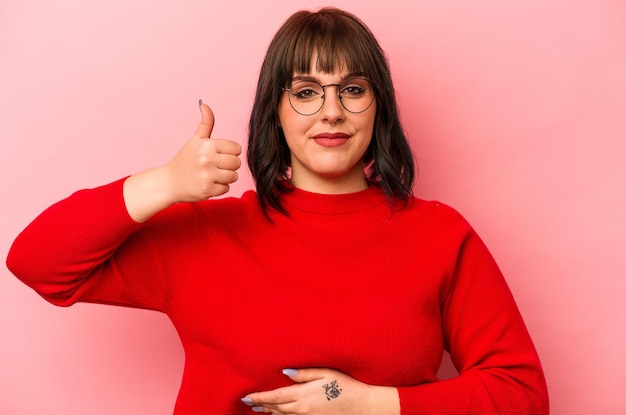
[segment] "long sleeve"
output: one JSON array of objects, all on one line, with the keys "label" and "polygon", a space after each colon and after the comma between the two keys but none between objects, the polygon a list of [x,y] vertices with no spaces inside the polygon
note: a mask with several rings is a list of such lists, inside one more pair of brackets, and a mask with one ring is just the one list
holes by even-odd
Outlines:
[{"label": "long sleeve", "polygon": [[399,388],[403,415],[434,414],[488,414],[543,415],[549,412],[546,384],[537,354],[511,293],[497,265],[480,239],[471,228],[461,246],[448,293],[442,308],[442,322],[445,348],[450,352],[453,362],[459,373],[458,377],[413,387]]},{"label": "long sleeve", "polygon": [[[375,187],[356,194],[323,195],[294,190],[283,197],[289,216],[271,212],[271,222],[261,213],[255,192],[246,192],[242,197],[173,205],[141,225],[134,222],[125,210],[121,180],[102,187],[80,191],[47,209],[16,238],[6,264],[19,278],[53,304],[65,306],[81,301],[146,308],[166,312],[179,334],[185,351],[186,362],[175,414],[208,413],[246,414],[251,410],[239,400],[251,391],[266,390],[290,384],[281,368],[327,367],[342,371],[367,384],[398,387],[402,415],[481,414],[547,415],[547,392],[539,360],[506,282],[484,244],[459,214],[442,204],[417,200],[402,209],[391,210],[383,193]],[[460,375],[452,380],[437,381],[436,374],[443,346],[449,351]],[[284,299],[298,299],[297,313]],[[262,326],[263,340],[250,338]]]},{"label": "long sleeve", "polygon": [[160,221],[156,219],[149,225],[142,225],[133,221],[128,214],[123,199],[123,179],[97,188],[82,190],[48,208],[26,227],[13,243],[7,258],[7,266],[17,277],[51,303],[61,306],[68,306],[78,301],[111,304],[153,309],[162,311],[166,307],[173,282],[171,270],[163,253],[168,242],[175,250],[181,236],[175,231],[184,227],[179,221],[173,220]]}]

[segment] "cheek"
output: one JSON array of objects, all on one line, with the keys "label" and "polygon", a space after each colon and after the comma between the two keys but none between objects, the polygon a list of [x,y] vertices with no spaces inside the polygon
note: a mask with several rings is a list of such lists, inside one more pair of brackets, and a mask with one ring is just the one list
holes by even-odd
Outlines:
[{"label": "cheek", "polygon": [[289,142],[291,138],[296,138],[305,135],[306,132],[310,127],[312,120],[299,114],[294,111],[290,105],[287,99],[282,99],[279,104],[278,111],[278,121],[279,125],[282,129],[286,139]]},{"label": "cheek", "polygon": [[299,114],[294,111],[289,101],[288,93],[283,93],[279,101],[278,106],[278,113],[279,119],[281,123],[286,123],[290,121],[292,122],[298,119]]},{"label": "cheek", "polygon": [[289,102],[285,99],[281,99],[278,109],[278,123],[285,133],[285,134],[293,128],[294,124],[294,117],[292,113],[294,113],[291,108]]},{"label": "cheek", "polygon": [[370,137],[371,140],[372,135],[373,137],[376,118],[376,113],[377,115],[376,106],[376,102],[374,102],[368,111],[372,111],[368,113],[368,117],[364,118],[361,127],[363,131],[367,131],[367,133]]}]

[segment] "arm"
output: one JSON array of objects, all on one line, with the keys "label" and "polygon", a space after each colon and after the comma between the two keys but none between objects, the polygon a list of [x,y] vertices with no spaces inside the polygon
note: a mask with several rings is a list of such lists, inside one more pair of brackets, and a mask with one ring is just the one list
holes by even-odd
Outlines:
[{"label": "arm", "polygon": [[543,415],[548,413],[548,396],[542,368],[533,344],[510,291],[496,263],[478,236],[470,229],[461,247],[449,292],[442,308],[442,317],[445,346],[460,374],[455,378],[414,387],[398,388],[404,415],[431,414],[487,414]]},{"label": "arm", "polygon": [[[343,414],[400,414],[407,415],[430,414],[487,414],[542,415],[548,413],[548,401],[545,381],[539,360],[513,298],[495,262],[482,242],[463,220],[460,224],[462,238],[455,244],[451,273],[446,295],[442,298],[441,315],[445,347],[449,350],[460,375],[452,379],[424,384],[391,388],[363,384],[348,376],[330,369],[307,369],[304,373],[308,374],[312,370],[315,376],[298,375],[294,385],[270,391],[250,394],[244,402],[254,405],[260,410],[275,413],[305,413],[315,405],[316,413],[328,415],[339,409]],[[328,404],[323,398],[321,387],[333,379],[343,386],[341,395]]]},{"label": "arm", "polygon": [[[178,202],[201,200],[224,193],[237,177],[235,170],[239,167],[239,146],[232,141],[208,139],[213,123],[213,116],[208,106],[201,105],[202,121],[195,134],[183,147],[175,158],[167,164],[96,189],[82,190],[50,207],[35,219],[15,240],[7,258],[7,267],[19,278],[49,301],[58,305],[69,305],[76,301],[93,301],[158,308],[162,305],[155,300],[144,303],[145,292],[158,289],[158,277],[165,281],[167,271],[157,267],[162,262],[157,249],[150,249],[159,240],[175,241],[193,230],[192,224],[186,226],[184,215],[176,214],[186,206],[167,208]],[[140,224],[159,212],[164,213],[157,222],[146,225]],[[182,247],[187,241],[177,244]]]},{"label": "arm", "polygon": [[133,175],[124,183],[124,199],[129,214],[136,222],[144,222],[155,214],[177,202],[194,202],[225,194],[229,189],[229,184],[237,180],[236,170],[242,165],[238,157],[242,150],[238,144],[228,140],[209,139],[214,123],[214,117],[210,108],[205,104],[201,104],[200,108],[202,116],[201,121],[194,135],[171,161],[165,165]]}]

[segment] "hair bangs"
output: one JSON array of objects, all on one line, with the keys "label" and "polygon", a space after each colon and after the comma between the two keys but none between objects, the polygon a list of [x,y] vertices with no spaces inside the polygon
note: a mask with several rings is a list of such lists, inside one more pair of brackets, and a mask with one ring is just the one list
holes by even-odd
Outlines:
[{"label": "hair bangs", "polygon": [[349,21],[330,18],[323,14],[313,15],[301,26],[300,30],[293,43],[292,56],[287,56],[285,62],[287,66],[286,71],[289,76],[296,74],[306,74],[311,73],[314,65],[317,72],[332,73],[345,72],[353,74],[361,74],[367,77],[366,68],[372,67],[371,63],[374,59],[367,43],[367,34],[354,25]]}]

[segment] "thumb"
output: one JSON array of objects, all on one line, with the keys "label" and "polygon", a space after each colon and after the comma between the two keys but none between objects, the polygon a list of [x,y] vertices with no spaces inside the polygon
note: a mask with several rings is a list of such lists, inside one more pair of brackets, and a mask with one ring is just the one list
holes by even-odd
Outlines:
[{"label": "thumb", "polygon": [[202,102],[202,100],[199,101],[199,106],[201,114],[201,120],[199,124],[195,133],[196,136],[202,138],[210,138],[211,134],[214,124],[214,115],[210,107]]},{"label": "thumb", "polygon": [[324,378],[328,371],[323,369],[313,368],[306,368],[304,369],[285,369],[282,371],[284,375],[288,377],[293,381],[297,383],[301,383],[308,382]]}]

